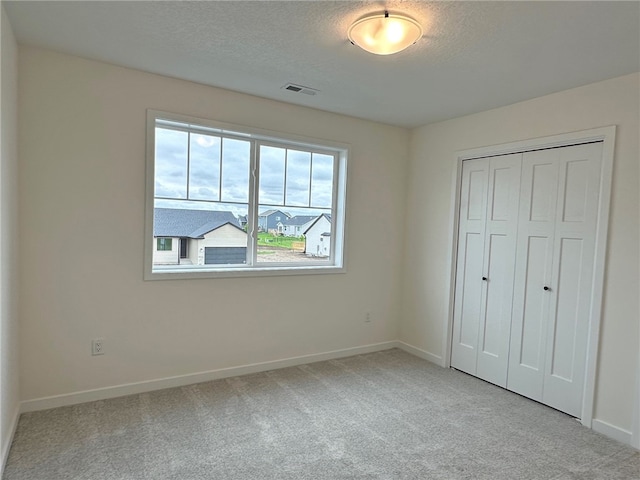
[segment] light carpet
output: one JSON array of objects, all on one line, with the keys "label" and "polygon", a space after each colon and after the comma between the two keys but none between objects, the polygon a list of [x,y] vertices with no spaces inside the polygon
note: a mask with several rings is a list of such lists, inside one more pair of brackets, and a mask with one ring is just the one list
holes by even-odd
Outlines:
[{"label": "light carpet", "polygon": [[454,370],[443,369],[400,350],[390,350],[108,400],[21,415],[3,480],[64,480],[265,479],[510,479],[640,479],[640,452],[587,429],[569,416]]}]

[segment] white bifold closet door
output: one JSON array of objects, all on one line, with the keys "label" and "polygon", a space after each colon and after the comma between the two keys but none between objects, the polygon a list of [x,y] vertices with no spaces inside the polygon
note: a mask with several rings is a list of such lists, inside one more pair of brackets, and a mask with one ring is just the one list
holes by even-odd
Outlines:
[{"label": "white bifold closet door", "polygon": [[512,327],[507,388],[577,417],[581,415],[589,327],[588,320],[592,294],[602,143],[594,143],[525,153],[523,159]]},{"label": "white bifold closet door", "polygon": [[593,290],[593,274],[602,142],[463,161],[462,167],[451,365],[456,368],[546,404],[577,417],[581,414],[584,381],[590,300]]},{"label": "white bifold closet door", "polygon": [[516,154],[472,160],[463,162],[458,241],[458,257],[452,352],[452,366],[505,388],[507,381],[508,360],[514,269],[521,161],[522,155]]}]

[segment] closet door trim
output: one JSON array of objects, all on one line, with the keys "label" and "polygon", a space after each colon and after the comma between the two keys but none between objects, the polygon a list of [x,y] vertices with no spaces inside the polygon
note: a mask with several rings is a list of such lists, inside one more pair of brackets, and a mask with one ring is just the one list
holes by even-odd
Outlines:
[{"label": "closet door trim", "polygon": [[582,425],[592,428],[600,326],[602,313],[603,292],[610,205],[616,125],[598,128],[490,146],[459,151],[455,153],[452,183],[452,198],[450,203],[449,254],[450,261],[449,272],[450,286],[449,290],[447,326],[444,330],[442,342],[442,366],[447,368],[451,366],[451,359],[456,276],[459,204],[462,175],[462,162],[466,160],[511,154],[597,142],[603,142],[603,153],[600,176],[597,226],[595,242],[595,254],[592,287],[593,294],[589,311],[589,329],[581,421]]}]

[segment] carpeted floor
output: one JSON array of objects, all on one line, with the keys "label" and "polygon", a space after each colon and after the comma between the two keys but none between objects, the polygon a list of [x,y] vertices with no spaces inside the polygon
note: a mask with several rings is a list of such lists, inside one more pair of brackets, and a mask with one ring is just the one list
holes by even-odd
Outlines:
[{"label": "carpeted floor", "polygon": [[265,479],[510,479],[640,479],[640,453],[581,426],[575,419],[459,372],[443,369],[397,349],[381,352],[109,400],[26,414],[21,417],[3,478],[7,480],[64,480]]}]

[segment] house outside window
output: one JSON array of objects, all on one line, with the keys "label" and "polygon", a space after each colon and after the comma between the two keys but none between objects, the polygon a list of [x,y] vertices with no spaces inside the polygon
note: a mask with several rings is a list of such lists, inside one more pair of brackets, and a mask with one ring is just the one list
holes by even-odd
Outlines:
[{"label": "house outside window", "polygon": [[[148,111],[146,245],[157,236],[157,251],[172,250],[171,237],[176,237],[181,242],[179,259],[174,259],[154,254],[148,246],[145,256],[145,279],[340,273],[344,271],[344,233],[345,221],[347,145],[230,125],[212,121],[153,111]],[[283,224],[289,221],[303,225],[311,224],[314,219],[323,219],[325,230],[332,232],[326,254],[319,255],[315,246],[308,249],[302,227],[297,229],[298,235],[284,235]]]}]

